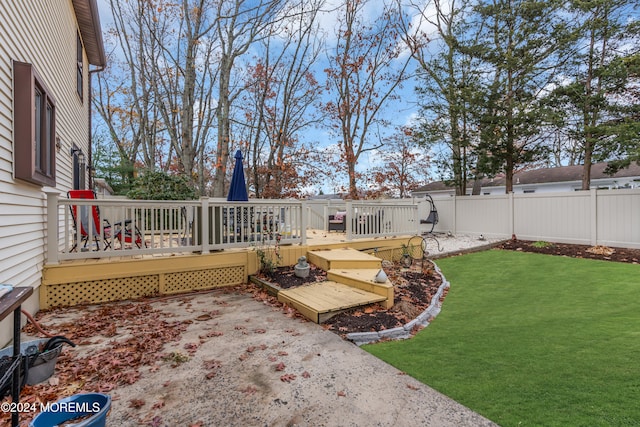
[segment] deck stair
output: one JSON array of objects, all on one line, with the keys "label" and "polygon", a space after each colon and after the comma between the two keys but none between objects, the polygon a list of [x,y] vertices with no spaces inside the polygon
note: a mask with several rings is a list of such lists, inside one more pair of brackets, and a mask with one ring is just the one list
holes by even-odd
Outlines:
[{"label": "deck stair", "polygon": [[292,306],[309,319],[315,322],[320,323],[345,310],[352,308],[380,302],[386,308],[392,307],[394,299],[393,286],[388,280],[384,283],[376,283],[374,279],[381,266],[380,259],[353,249],[336,249],[332,250],[308,251],[307,260],[327,272],[327,281],[312,284],[290,289],[282,290],[278,293],[278,300]]}]

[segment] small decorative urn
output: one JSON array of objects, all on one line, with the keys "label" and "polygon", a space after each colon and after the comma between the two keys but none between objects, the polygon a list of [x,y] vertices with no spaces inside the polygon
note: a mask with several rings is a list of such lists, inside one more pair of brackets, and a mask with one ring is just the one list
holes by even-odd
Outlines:
[{"label": "small decorative urn", "polygon": [[301,278],[305,278],[309,276],[310,268],[309,264],[307,263],[306,258],[305,256],[301,256],[298,260],[298,262],[295,266],[294,269],[294,273],[297,277]]}]

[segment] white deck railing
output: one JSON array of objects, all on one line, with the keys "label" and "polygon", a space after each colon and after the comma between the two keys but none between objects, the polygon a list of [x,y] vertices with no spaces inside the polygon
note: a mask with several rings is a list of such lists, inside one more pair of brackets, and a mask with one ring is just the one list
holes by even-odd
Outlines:
[{"label": "white deck railing", "polygon": [[[158,201],[105,198],[88,200],[68,199],[52,192],[47,195],[47,219],[48,225],[47,262],[52,265],[64,260],[194,252],[207,253],[214,250],[272,245],[279,239],[281,244],[306,244],[306,229],[311,228],[327,229],[328,217],[337,207],[319,210],[306,201],[252,200],[245,202],[228,202],[223,199],[202,198],[194,201]],[[416,204],[405,201],[381,202],[375,201],[343,202],[338,207],[347,211],[346,234],[347,239],[413,234],[417,234],[418,210]],[[74,213],[80,218],[77,222],[74,218]]]},{"label": "white deck railing", "polygon": [[419,234],[419,228],[418,207],[415,203],[406,201],[396,200],[397,201],[375,202],[346,202],[346,228],[347,240],[354,238],[372,238],[382,236],[408,235]]},{"label": "white deck railing", "polygon": [[[113,199],[80,200],[59,197],[57,193],[50,193],[48,197],[48,263],[55,264],[62,260],[192,252],[208,253],[213,250],[237,247],[246,247],[275,244],[276,239],[280,239],[280,244],[304,244],[306,240],[302,202],[274,200],[239,202],[228,202],[221,199],[202,198],[195,201],[160,201]],[[77,222],[74,215],[80,217]]]}]

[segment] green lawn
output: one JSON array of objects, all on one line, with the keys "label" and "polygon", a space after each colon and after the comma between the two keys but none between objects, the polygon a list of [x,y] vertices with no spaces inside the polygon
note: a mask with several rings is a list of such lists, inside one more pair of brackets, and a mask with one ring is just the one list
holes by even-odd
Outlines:
[{"label": "green lawn", "polygon": [[496,250],[437,260],[438,264],[451,285],[441,312],[432,324],[411,339],[364,346],[366,350],[497,423],[506,426],[640,426],[640,265],[635,265]]}]

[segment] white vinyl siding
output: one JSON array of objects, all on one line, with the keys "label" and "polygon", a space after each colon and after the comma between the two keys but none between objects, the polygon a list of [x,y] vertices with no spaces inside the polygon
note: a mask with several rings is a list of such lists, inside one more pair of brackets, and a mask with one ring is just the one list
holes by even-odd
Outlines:
[{"label": "white vinyl siding", "polygon": [[[78,28],[71,0],[14,0],[0,2],[0,98],[0,283],[38,288],[41,282],[41,273],[45,259],[46,237],[46,197],[42,187],[14,179],[13,132],[13,60],[33,65],[56,101],[56,136],[62,144],[56,152],[56,189],[63,194],[72,187],[72,159],[69,148],[74,144],[87,153],[88,127],[88,102],[83,103],[77,93],[77,56],[76,47]],[[0,345],[10,339],[10,323],[4,320],[0,334]],[[24,307],[33,312],[38,308],[38,290]],[[83,87],[85,91],[83,98],[87,99],[88,80],[85,72]],[[84,54],[84,70],[88,63]]]}]

